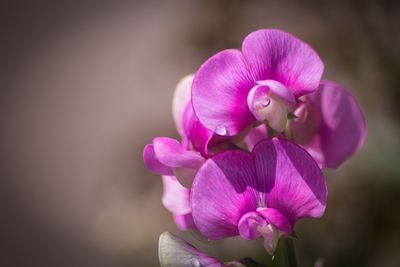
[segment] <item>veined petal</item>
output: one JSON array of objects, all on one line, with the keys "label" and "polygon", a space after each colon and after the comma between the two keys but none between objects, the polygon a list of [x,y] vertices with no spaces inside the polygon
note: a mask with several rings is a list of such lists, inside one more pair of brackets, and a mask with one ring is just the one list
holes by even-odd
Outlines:
[{"label": "veined petal", "polygon": [[[358,151],[364,143],[367,132],[365,119],[360,107],[354,97],[345,89],[341,86],[332,82],[324,81],[317,92],[306,97],[305,104],[319,114],[319,126],[311,140],[302,146],[324,167],[331,168],[336,168],[347,159]],[[301,128],[310,127],[314,122],[311,120],[306,120],[301,126]],[[293,131],[301,131],[295,127]]]},{"label": "veined petal", "polygon": [[193,74],[189,74],[181,79],[178,83],[174,93],[173,100],[172,110],[175,124],[178,131],[181,136],[183,136],[184,135],[183,130],[183,119],[184,111],[186,107],[190,101],[191,97],[191,87],[194,75]]},{"label": "veined petal", "polygon": [[158,174],[163,175],[173,175],[173,171],[172,171],[171,167],[165,165],[158,160],[155,154],[153,144],[147,144],[144,149],[143,154],[143,159],[145,164],[148,169]]},{"label": "veined petal", "polygon": [[250,33],[243,42],[242,47],[242,52],[251,69],[256,80],[275,80],[283,84],[290,89],[296,97],[315,91],[317,89],[323,72],[324,66],[317,53],[308,45],[302,41],[288,33],[278,30],[270,30],[264,29]]},{"label": "veined petal", "polygon": [[256,188],[256,175],[252,155],[246,152],[238,150],[234,150],[218,154],[212,158],[208,159],[198,172],[193,183],[191,200],[193,219],[199,231],[206,237],[212,239],[220,239],[238,234],[238,223],[242,216],[248,212],[256,210],[258,198],[257,194],[253,188]]},{"label": "veined petal", "polygon": [[255,158],[255,164],[260,186],[259,190],[266,193],[266,206],[280,212],[292,225],[299,219],[305,217],[321,217],[326,207],[327,191],[325,180],[321,171],[317,164],[307,152],[294,143],[276,138],[273,139],[260,142],[253,150]]},{"label": "veined petal", "polygon": [[204,126],[217,134],[224,136],[232,136],[237,134],[251,124],[255,120],[248,108],[247,103],[247,95],[249,91],[254,85],[254,81],[240,51],[232,49],[228,49],[218,53],[207,60],[200,68],[195,75],[192,87],[192,100],[194,111],[201,122]]},{"label": "veined petal", "polygon": [[225,265],[216,259],[203,253],[199,251],[194,247],[183,240],[165,231],[159,238],[159,258],[161,267],[199,267],[203,266],[212,267],[224,267]]},{"label": "veined petal", "polygon": [[176,215],[183,215],[191,213],[190,202],[190,190],[182,186],[177,179],[173,176],[162,176],[163,186],[163,191],[162,202],[165,208],[169,210],[172,213]]}]

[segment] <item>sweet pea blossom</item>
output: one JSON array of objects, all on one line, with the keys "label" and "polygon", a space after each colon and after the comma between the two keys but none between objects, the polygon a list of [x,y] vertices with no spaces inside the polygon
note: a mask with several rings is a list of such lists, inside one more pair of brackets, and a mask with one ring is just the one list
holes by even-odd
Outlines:
[{"label": "sweet pea blossom", "polygon": [[243,41],[241,50],[229,49],[219,52],[206,61],[195,74],[192,87],[192,101],[194,110],[201,123],[207,128],[219,135],[226,136],[236,135],[256,122],[262,122],[266,121],[271,128],[278,132],[282,132],[286,127],[288,113],[292,112],[297,98],[313,92],[318,88],[324,67],[323,63],[315,51],[305,43],[288,33],[278,30],[262,29],[249,34]]},{"label": "sweet pea blossom", "polygon": [[322,167],[331,168],[336,168],[347,159],[361,148],[365,140],[367,132],[365,119],[360,107],[355,99],[346,89],[339,85],[328,81],[322,81],[318,91],[312,94],[305,96],[304,100],[294,112],[297,118],[291,121],[291,130],[294,141],[306,149]]},{"label": "sweet pea blossom", "polygon": [[238,235],[247,240],[252,240],[261,236],[264,237],[264,247],[271,255],[275,251],[279,237],[291,233],[294,225],[300,218],[311,217],[317,218],[322,216],[326,207],[327,191],[325,180],[321,170],[311,156],[304,150],[292,142],[276,138],[261,141],[256,145],[251,153],[241,150],[233,150],[220,153],[207,160],[198,171],[192,187],[191,198],[192,215],[197,228],[204,236],[210,239],[221,239]]},{"label": "sweet pea blossom", "polygon": [[[336,168],[360,149],[365,141],[367,133],[365,118],[362,111],[355,98],[343,87],[331,81],[322,81],[317,91],[302,98],[296,106],[293,119],[289,121],[289,125],[284,134],[280,134],[279,137],[291,139],[296,143],[303,147],[316,161],[322,168]],[[251,129],[244,139],[250,151],[260,140],[268,138],[268,132],[265,125],[260,125]]]}]

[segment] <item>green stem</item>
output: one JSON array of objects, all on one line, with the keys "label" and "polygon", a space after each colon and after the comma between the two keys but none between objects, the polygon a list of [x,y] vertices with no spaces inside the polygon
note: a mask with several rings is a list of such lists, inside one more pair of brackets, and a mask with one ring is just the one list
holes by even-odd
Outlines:
[{"label": "green stem", "polygon": [[293,238],[287,237],[283,238],[282,239],[282,250],[284,258],[285,266],[286,267],[296,267],[298,266],[296,256]]}]

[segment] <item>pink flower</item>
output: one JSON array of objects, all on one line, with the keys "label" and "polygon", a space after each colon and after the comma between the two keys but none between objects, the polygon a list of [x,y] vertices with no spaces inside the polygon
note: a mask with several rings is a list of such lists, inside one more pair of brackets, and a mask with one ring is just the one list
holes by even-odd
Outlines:
[{"label": "pink flower", "polygon": [[265,240],[264,244],[267,251],[272,254],[276,247],[278,239],[282,235],[291,233],[294,225],[299,219],[306,217],[320,218],[325,210],[327,198],[327,188],[322,172],[316,163],[308,153],[294,143],[276,138],[265,140],[256,145],[251,153],[239,150],[223,152],[207,160],[200,169],[197,174],[192,187],[191,205],[193,218],[197,228],[204,236],[210,239],[219,239],[239,235],[243,238],[250,240],[263,236]]},{"label": "pink flower", "polygon": [[361,148],[365,140],[367,132],[365,118],[357,102],[351,94],[341,86],[331,82],[323,81],[318,91],[305,97],[304,102],[302,102],[295,112],[298,118],[291,121],[292,136],[295,142],[304,147],[322,167],[331,168],[337,167]]},{"label": "pink flower", "polygon": [[[367,132],[365,119],[360,107],[354,97],[343,87],[332,82],[327,81],[323,81],[317,91],[304,97],[298,104],[294,112],[296,118],[289,121],[290,124],[285,134],[278,135],[282,138],[289,138],[304,148],[316,160],[320,167],[329,168],[336,168],[361,148],[366,138]],[[245,141],[249,149],[262,140],[268,138],[268,133],[265,125],[261,125],[251,129],[245,137]]]},{"label": "pink flower", "polygon": [[298,97],[314,92],[318,87],[324,67],[322,61],[314,50],[302,41],[287,33],[277,30],[268,30],[264,29],[253,32],[244,39],[241,50],[229,49],[218,53],[207,60],[200,68],[195,75],[192,87],[192,99],[194,111],[201,122],[205,127],[222,136],[232,136],[237,134],[258,121],[267,121],[270,127],[276,131],[281,132],[286,126],[288,113],[292,111]]}]

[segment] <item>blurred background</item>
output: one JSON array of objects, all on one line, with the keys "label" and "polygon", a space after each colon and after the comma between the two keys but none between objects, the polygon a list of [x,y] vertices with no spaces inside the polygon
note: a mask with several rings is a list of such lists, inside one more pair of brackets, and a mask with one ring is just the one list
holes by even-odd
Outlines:
[{"label": "blurred background", "polygon": [[189,233],[179,233],[170,215],[161,205],[162,184],[160,178],[146,170],[142,162],[142,148],[156,136],[178,137],[173,122],[171,111],[172,94],[178,80],[186,74],[194,72],[202,62],[219,50],[240,46],[242,40],[249,32],[261,28],[279,28],[294,34],[314,47],[325,62],[325,78],[345,84],[357,98],[365,113],[369,132],[365,146],[359,153],[336,170],[326,172],[330,191],[327,211],[322,220],[306,220],[298,224],[296,230],[300,238],[296,243],[300,266],[313,266],[317,260],[327,266],[400,266],[400,152],[400,63],[400,10],[398,1],[232,1],[84,1],[3,1],[0,9],[1,25],[0,63],[1,93],[0,116],[1,120],[0,149],[1,168],[0,193],[0,266],[67,266],[158,266],[157,249],[158,236],[165,231],[176,233],[213,255],[225,260],[248,256],[264,261],[267,257],[259,242],[251,243],[237,239],[211,244],[202,243]]}]

